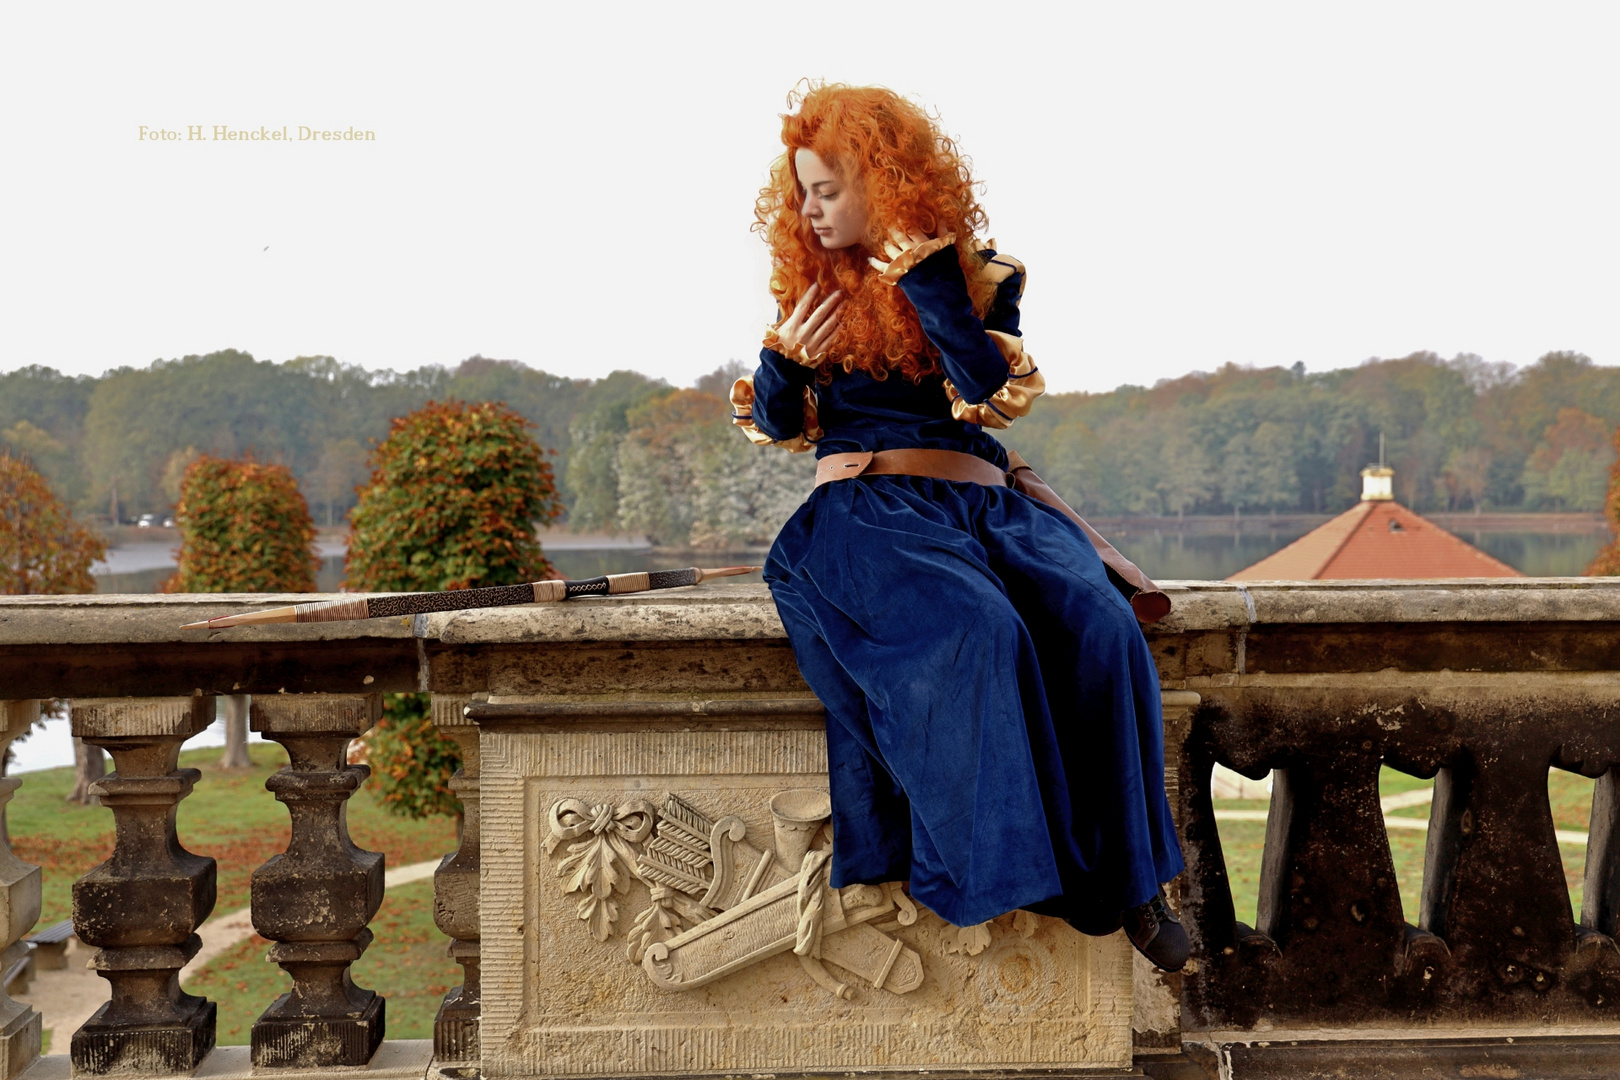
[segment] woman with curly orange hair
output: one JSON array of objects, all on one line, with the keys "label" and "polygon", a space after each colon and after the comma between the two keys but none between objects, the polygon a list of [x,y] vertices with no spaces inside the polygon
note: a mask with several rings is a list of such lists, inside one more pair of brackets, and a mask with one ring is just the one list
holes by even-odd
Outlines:
[{"label": "woman with curly orange hair", "polygon": [[987,227],[965,161],[922,109],[885,89],[826,85],[795,95],[781,132],[785,148],[756,204],[757,223],[774,255],[770,289],[785,317],[766,333],[759,369],[733,388],[734,419],[753,442],[817,453],[816,488],[779,534],[764,572],[805,679],[825,704],[834,828],[833,885],[909,880],[913,896],[952,923],[967,927],[1019,908],[1064,918],[1085,933],[1106,934],[1124,925],[1143,954],[1169,970],[1186,962],[1187,936],[1164,903],[1161,886],[1183,868],[1163,786],[1163,744],[1157,671],[1126,595],[1164,597],[1086,527],[988,433],[1026,414],[1045,387],[1019,333],[1024,266],[975,239]]}]

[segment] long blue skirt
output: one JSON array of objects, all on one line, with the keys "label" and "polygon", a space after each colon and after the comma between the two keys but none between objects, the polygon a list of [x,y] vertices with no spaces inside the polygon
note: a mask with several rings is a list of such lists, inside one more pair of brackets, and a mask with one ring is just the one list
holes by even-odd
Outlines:
[{"label": "long blue skirt", "polygon": [[829,483],[818,488],[783,528],[767,560],[765,575],[805,680],[825,705],[834,831],[833,886],[909,879],[913,897],[953,924],[971,926],[1020,907],[1068,919],[1086,932],[1105,933],[1118,925],[1119,913],[1148,900],[1184,867],[1163,785],[1163,732],[1157,672],[1142,632],[1088,539],[1062,514],[1013,490],[920,477],[884,475]]}]

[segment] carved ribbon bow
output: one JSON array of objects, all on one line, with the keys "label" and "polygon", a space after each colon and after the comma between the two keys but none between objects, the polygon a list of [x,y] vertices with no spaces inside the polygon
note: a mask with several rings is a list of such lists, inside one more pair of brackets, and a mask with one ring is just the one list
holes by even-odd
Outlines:
[{"label": "carved ribbon bow", "polygon": [[[564,888],[567,893],[584,892],[577,909],[579,919],[586,921],[594,938],[604,942],[611,934],[618,912],[617,901],[612,898],[612,892],[626,893],[629,880],[636,878],[636,854],[629,845],[644,841],[655,825],[655,809],[645,800],[632,800],[614,807],[610,802],[591,806],[578,799],[567,798],[554,803],[549,812],[549,833],[542,846],[549,857],[559,843],[567,840],[569,853],[557,867],[558,876],[572,875]],[[622,861],[623,871],[616,865]]]}]

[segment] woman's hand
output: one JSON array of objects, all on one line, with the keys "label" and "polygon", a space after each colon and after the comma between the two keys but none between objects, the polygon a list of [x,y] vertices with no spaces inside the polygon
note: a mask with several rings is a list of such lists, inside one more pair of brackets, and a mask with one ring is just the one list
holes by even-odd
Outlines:
[{"label": "woman's hand", "polygon": [[824,357],[826,347],[836,331],[841,317],[839,309],[844,298],[842,290],[836,290],[811,309],[819,294],[819,285],[812,284],[787,319],[774,329],[775,343],[771,347],[804,366],[817,366]]},{"label": "woman's hand", "polygon": [[869,262],[884,282],[894,285],[915,266],[935,253],[954,244],[956,235],[948,232],[941,236],[932,238],[916,232],[904,232],[897,228],[890,230],[890,239],[883,244],[888,261],[874,257],[869,257]]},{"label": "woman's hand", "polygon": [[884,242],[884,248],[889,261],[881,260],[875,257],[868,257],[869,264],[881,274],[886,273],[889,269],[893,260],[898,259],[907,252],[929,242],[930,238],[919,233],[904,232],[894,227],[890,232],[890,239]]}]

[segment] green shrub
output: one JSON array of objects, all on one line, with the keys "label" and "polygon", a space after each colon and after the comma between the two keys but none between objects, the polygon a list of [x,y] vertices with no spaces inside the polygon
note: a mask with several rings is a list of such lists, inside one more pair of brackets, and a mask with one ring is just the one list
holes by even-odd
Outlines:
[{"label": "green shrub", "polygon": [[435,402],[392,422],[391,434],[371,454],[372,475],[352,513],[346,572],[349,588],[368,591],[436,591],[521,583],[545,577],[551,570],[534,532],[537,524],[553,521],[562,510],[545,451],[525,431],[530,424],[502,403]]},{"label": "green shrub", "polygon": [[177,572],[165,585],[165,592],[314,592],[320,563],[313,550],[315,531],[308,507],[289,468],[280,465],[203,456],[192,461],[183,474],[176,516],[181,538]]},{"label": "green shrub", "polygon": [[[434,403],[392,422],[392,434],[371,453],[372,476],[353,511],[346,571],[349,587],[369,591],[437,591],[519,583],[544,578],[552,573],[535,534],[536,524],[552,521],[562,510],[545,452],[526,431],[529,423],[502,403]],[[367,738],[368,758],[385,805],[395,812],[413,818],[462,812],[447,783],[460,764],[458,746],[439,735],[431,723],[427,694],[391,694],[385,698],[384,717]]]}]

